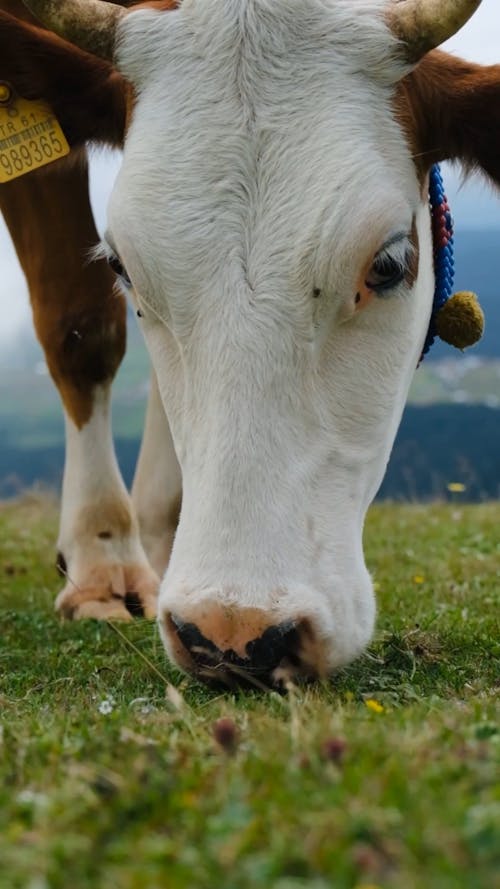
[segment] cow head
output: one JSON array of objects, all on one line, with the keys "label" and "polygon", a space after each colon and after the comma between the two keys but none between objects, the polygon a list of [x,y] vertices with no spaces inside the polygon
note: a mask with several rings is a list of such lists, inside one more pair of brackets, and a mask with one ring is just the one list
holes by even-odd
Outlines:
[{"label": "cow head", "polygon": [[171,561],[161,589],[159,621],[166,648],[175,661],[187,670],[244,671],[275,677],[286,674],[321,675],[357,656],[371,638],[375,614],[374,589],[362,555],[364,513],[380,485],[428,326],[434,287],[427,181],[430,164],[452,156],[499,177],[498,141],[491,146],[491,127],[499,124],[499,71],[465,64],[429,50],[456,31],[480,4],[474,0],[185,0],[174,10],[146,8],[129,12],[105,2],[31,2],[32,11],[79,45],[111,58],[133,88],[122,166],[110,202],[106,251],[123,266],[156,370],[183,475],[183,504]]}]

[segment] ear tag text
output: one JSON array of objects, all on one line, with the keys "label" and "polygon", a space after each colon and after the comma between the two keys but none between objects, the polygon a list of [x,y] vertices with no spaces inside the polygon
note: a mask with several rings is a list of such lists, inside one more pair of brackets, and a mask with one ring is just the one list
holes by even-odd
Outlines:
[{"label": "ear tag text", "polygon": [[61,127],[50,106],[44,100],[28,100],[15,95],[9,84],[0,81],[0,183],[5,183],[51,163],[69,154],[70,149]]}]

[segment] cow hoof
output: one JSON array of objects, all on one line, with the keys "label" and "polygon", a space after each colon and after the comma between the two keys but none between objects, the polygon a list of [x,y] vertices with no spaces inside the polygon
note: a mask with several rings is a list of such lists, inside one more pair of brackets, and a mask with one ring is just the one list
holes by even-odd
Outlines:
[{"label": "cow hoof", "polygon": [[56,598],[55,607],[62,617],[68,620],[86,619],[130,621],[137,616],[152,619],[156,618],[159,577],[147,566],[139,566],[107,565],[91,569],[85,576],[74,578],[67,574],[68,582]]}]

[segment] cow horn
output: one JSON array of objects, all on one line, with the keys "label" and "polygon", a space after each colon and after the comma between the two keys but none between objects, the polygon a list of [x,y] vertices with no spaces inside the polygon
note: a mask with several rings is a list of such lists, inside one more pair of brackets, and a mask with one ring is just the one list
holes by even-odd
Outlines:
[{"label": "cow horn", "polygon": [[102,0],[25,0],[25,4],[34,15],[48,28],[75,45],[88,52],[110,61],[113,59],[117,24],[127,12],[121,6]]},{"label": "cow horn", "polygon": [[428,52],[441,44],[460,30],[479,7],[481,0],[390,0],[389,7],[389,25],[394,34],[406,44],[410,61],[415,63]]}]

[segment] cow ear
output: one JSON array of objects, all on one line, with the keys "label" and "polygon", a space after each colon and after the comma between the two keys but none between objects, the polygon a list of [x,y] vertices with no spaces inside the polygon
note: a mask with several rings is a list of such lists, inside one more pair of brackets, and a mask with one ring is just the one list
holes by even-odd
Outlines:
[{"label": "cow ear", "polygon": [[467,62],[440,51],[433,51],[401,82],[397,105],[410,141],[415,161],[424,174],[434,163],[446,160],[459,161],[468,173],[479,168],[500,187],[500,66],[483,66]]},{"label": "cow ear", "polygon": [[126,120],[127,84],[110,64],[84,52],[51,33],[0,11],[0,80],[9,83],[19,95],[29,99],[44,99],[50,104],[71,146],[78,147],[89,141],[118,146],[123,142]]}]

